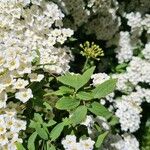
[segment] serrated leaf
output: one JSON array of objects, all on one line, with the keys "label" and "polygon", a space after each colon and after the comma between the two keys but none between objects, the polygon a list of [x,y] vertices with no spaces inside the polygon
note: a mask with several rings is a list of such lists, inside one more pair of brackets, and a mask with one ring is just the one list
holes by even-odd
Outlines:
[{"label": "serrated leaf", "polygon": [[87,112],[87,107],[85,106],[79,106],[72,115],[71,120],[72,124],[75,125],[80,123],[85,120]]},{"label": "serrated leaf", "polygon": [[97,116],[101,116],[107,119],[109,119],[112,115],[112,114],[109,110],[99,103],[98,102],[94,102],[90,105],[93,107],[89,108],[88,109]]},{"label": "serrated leaf", "polygon": [[36,126],[36,131],[41,138],[45,140],[48,140],[48,135],[45,129],[43,128],[39,125]]},{"label": "serrated leaf", "polygon": [[62,97],[56,104],[56,108],[62,110],[68,110],[76,108],[80,103],[81,102],[77,100],[72,98],[73,97]]},{"label": "serrated leaf", "polygon": [[113,92],[115,89],[117,80],[115,79],[112,79],[108,80],[97,86],[96,87],[93,91],[92,89],[92,92],[94,96],[94,98],[101,98],[105,97],[109,94]]},{"label": "serrated leaf", "polygon": [[16,144],[17,150],[25,150],[25,149],[21,143],[17,142]]},{"label": "serrated leaf", "polygon": [[36,132],[32,133],[33,134],[29,137],[28,142],[28,146],[27,144],[28,150],[35,150],[35,143],[34,143],[37,136],[37,132]]},{"label": "serrated leaf", "polygon": [[91,92],[87,92],[81,91],[77,93],[76,96],[77,98],[81,100],[86,100],[84,101],[88,100],[92,100],[94,98]]},{"label": "serrated leaf", "polygon": [[96,148],[100,148],[104,141],[104,140],[108,134],[108,131],[104,132],[103,134],[99,135],[95,144]]},{"label": "serrated leaf", "polygon": [[63,121],[62,123],[57,124],[52,130],[50,134],[50,137],[52,141],[56,140],[60,135],[63,130],[65,125],[64,125]]}]

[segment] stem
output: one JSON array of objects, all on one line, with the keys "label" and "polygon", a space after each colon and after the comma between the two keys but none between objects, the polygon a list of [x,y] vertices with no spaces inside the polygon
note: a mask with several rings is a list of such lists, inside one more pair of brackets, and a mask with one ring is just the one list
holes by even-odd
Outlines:
[{"label": "stem", "polygon": [[85,60],[84,66],[82,70],[83,73],[86,69],[89,59],[89,57],[86,57],[86,62]]}]

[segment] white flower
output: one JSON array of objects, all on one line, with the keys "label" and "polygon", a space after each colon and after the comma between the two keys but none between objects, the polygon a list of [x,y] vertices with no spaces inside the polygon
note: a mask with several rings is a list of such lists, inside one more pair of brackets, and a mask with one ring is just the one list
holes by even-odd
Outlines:
[{"label": "white flower", "polygon": [[5,107],[6,107],[7,95],[8,94],[4,91],[0,92],[0,108]]},{"label": "white flower", "polygon": [[31,89],[27,88],[29,89],[21,89],[19,92],[15,93],[15,98],[18,99],[24,103],[26,102],[31,98],[33,98],[33,95]]},{"label": "white flower", "polygon": [[93,78],[93,85],[95,86],[104,82],[110,79],[110,75],[109,77],[106,73],[96,73],[98,74],[93,74],[91,77],[92,80]]},{"label": "white flower", "polygon": [[21,79],[19,78],[18,80],[14,81],[13,86],[14,89],[22,89],[26,87],[29,83],[27,80]]},{"label": "white flower", "polygon": [[127,62],[132,59],[133,53],[131,45],[130,35],[129,32],[125,32],[121,31],[120,34],[119,45],[117,49],[116,50],[117,55],[116,56],[118,59],[119,63]]},{"label": "white flower", "polygon": [[132,135],[126,134],[124,134],[123,137],[123,139],[118,141],[118,142],[112,144],[110,144],[118,150],[140,150],[139,147],[139,143],[136,138]]},{"label": "white flower", "polygon": [[11,131],[14,132],[19,132],[21,130],[25,130],[26,128],[26,121],[20,120],[18,120],[16,119],[13,126],[11,127]]},{"label": "white flower", "polygon": [[40,82],[44,77],[44,75],[42,74],[32,73],[28,75],[30,79],[31,82]]},{"label": "white flower", "polygon": [[18,68],[20,64],[19,63],[19,59],[17,58],[13,59],[12,57],[12,60],[7,60],[6,64],[4,66],[8,68],[10,71],[14,70]]},{"label": "white flower", "polygon": [[142,50],[143,56],[144,54],[145,59],[150,60],[150,42],[146,44],[144,49]]},{"label": "white flower", "polygon": [[80,139],[80,143],[82,146],[83,147],[82,150],[93,150],[95,142],[92,140],[90,139],[92,138],[89,138],[85,140]]},{"label": "white flower", "polygon": [[121,129],[124,131],[128,131],[128,129],[131,133],[137,131],[139,128],[140,123],[140,119],[141,115],[140,116],[141,109],[134,101],[133,103],[131,98],[131,101],[121,100],[117,100],[116,102],[117,112],[116,110],[116,115],[119,119],[120,125],[121,123]]},{"label": "white flower", "polygon": [[66,139],[61,140],[63,141],[61,142],[65,149],[66,148],[71,144],[74,143],[76,143],[76,136],[74,135],[68,135],[64,138]]},{"label": "white flower", "polygon": [[5,124],[0,124],[0,135],[2,135],[6,133],[6,128]]},{"label": "white flower", "polygon": [[0,135],[0,146],[3,146],[7,144],[8,142],[8,138],[4,135]]}]

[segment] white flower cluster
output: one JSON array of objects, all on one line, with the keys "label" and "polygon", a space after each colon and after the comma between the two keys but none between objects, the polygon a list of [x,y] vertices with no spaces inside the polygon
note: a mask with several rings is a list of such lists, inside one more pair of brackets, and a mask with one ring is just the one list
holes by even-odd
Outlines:
[{"label": "white flower cluster", "polygon": [[[52,64],[56,66],[54,71],[54,67],[52,67],[52,72],[57,73],[62,73],[67,70],[68,70],[69,66],[68,63],[71,59],[70,55],[67,54],[68,50],[69,49],[62,48],[62,53],[60,52],[61,50],[56,48],[54,45],[57,44],[63,44],[67,39],[69,37],[74,33],[71,29],[62,28],[62,20],[64,16],[64,15],[55,3],[52,2],[40,1],[39,2],[35,1],[29,2],[31,1],[25,1],[21,0],[19,1],[1,1],[0,4],[1,14],[0,12],[1,23],[0,27],[1,34],[0,39],[4,39],[3,41],[6,45],[5,49],[7,49],[7,47],[10,41],[10,39],[6,39],[12,36],[19,41],[21,45],[20,50],[23,47],[29,51],[33,51],[38,50],[40,53],[40,61],[39,63],[43,65],[50,65]],[[51,72],[51,68],[50,67],[46,67],[45,71],[46,70]],[[60,59],[58,61],[57,54]],[[6,44],[5,40],[9,41]],[[30,7],[28,6],[30,3]],[[47,57],[45,56],[48,55]],[[59,69],[62,68],[61,70]]]},{"label": "white flower cluster", "polygon": [[61,141],[63,142],[61,142],[63,146],[65,149],[66,150],[93,150],[95,142],[92,140],[90,139],[92,138],[84,139],[86,140],[80,139],[80,140],[78,143],[76,140],[76,136],[74,135],[68,135]]},{"label": "white flower cluster", "polygon": [[148,33],[150,33],[150,16],[149,14],[145,14],[143,18],[140,12],[132,12],[128,14],[125,14],[125,16],[128,20],[128,24],[131,28],[131,32],[138,31],[138,34],[141,35],[141,31],[144,29],[147,30]]},{"label": "white flower cluster", "polygon": [[16,143],[17,142],[22,143],[22,139],[20,138],[19,137],[19,133],[21,130],[25,130],[26,128],[26,121],[21,120],[18,118],[17,117],[17,110],[16,112],[15,108],[10,108],[8,107],[4,109],[1,109],[0,116],[0,149],[17,150]]},{"label": "white flower cluster", "polygon": [[[6,107],[7,93],[15,93],[15,97],[24,103],[33,97],[32,92],[30,88],[28,88],[29,82],[28,80],[23,79],[24,75],[29,74],[30,82],[38,82],[42,80],[44,76],[40,74],[39,75],[35,73],[31,74],[32,72],[40,67],[46,71],[60,74],[65,72],[69,70],[69,63],[72,58],[69,48],[65,47],[57,48],[53,45],[58,44],[63,44],[74,32],[70,29],[62,28],[62,21],[64,15],[55,3],[52,2],[40,1],[21,0],[17,1],[16,0],[6,1],[2,0],[0,3],[0,98],[1,96],[0,104],[0,108]],[[38,58],[39,60],[37,66],[33,66],[33,62]]]},{"label": "white flower cluster", "polygon": [[125,32],[121,31],[120,33],[120,37],[118,47],[116,50],[117,55],[116,56],[118,59],[119,63],[127,62],[132,59],[133,53],[130,39],[130,35],[129,32]]},{"label": "white flower cluster", "polygon": [[137,140],[133,135],[125,134],[121,136],[123,137],[121,141],[120,139],[118,142],[111,144],[112,146],[116,148],[116,150],[140,150],[139,146],[139,142]]},{"label": "white flower cluster", "polygon": [[150,61],[150,42],[149,42],[144,46],[146,47],[142,50],[142,54],[144,55],[144,58]]},{"label": "white flower cluster", "polygon": [[102,127],[101,128],[105,131],[106,131],[110,129],[110,127],[107,121],[104,117],[100,116],[98,116],[95,118],[91,115],[87,115],[85,120],[80,124],[83,125],[87,127],[88,133],[90,136],[90,137],[94,136],[93,137],[95,136],[95,132],[97,132],[94,128],[94,124],[96,123],[100,124],[98,125]]},{"label": "white flower cluster", "polygon": [[95,86],[104,82],[109,79],[110,79],[110,75],[109,77],[106,73],[96,73],[98,74],[94,74],[91,76],[92,77],[90,78],[94,80],[92,81],[94,86]]},{"label": "white flower cluster", "polygon": [[134,101],[133,103],[131,98],[131,101],[122,100],[118,100],[116,103],[117,111],[116,110],[116,115],[119,119],[121,125],[121,129],[124,131],[127,131],[129,128],[129,130],[131,133],[134,132],[139,129],[140,121],[140,115],[141,109]]},{"label": "white flower cluster", "polygon": [[77,1],[71,0],[62,0],[64,8],[64,12],[65,11],[67,15],[71,15],[73,19],[73,21],[65,19],[65,25],[71,27],[75,30],[80,26],[81,26],[82,24],[86,31],[86,34],[95,34],[97,38],[97,39],[108,40],[112,38],[119,29],[120,21],[120,19],[116,14],[118,7],[118,2],[115,0],[114,1],[108,0],[90,0],[86,2],[83,0],[75,0]]}]

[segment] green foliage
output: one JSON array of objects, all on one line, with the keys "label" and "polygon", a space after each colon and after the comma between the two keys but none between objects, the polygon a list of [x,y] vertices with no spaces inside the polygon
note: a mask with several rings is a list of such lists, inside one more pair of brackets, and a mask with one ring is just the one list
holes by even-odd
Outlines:
[{"label": "green foliage", "polygon": [[[34,150],[38,147],[42,150],[56,150],[57,146],[56,147],[57,142],[60,142],[61,136],[69,132],[70,134],[75,133],[77,128],[80,127],[81,123],[85,121],[87,115],[101,116],[108,120],[110,125],[116,125],[118,122],[118,118],[116,118],[112,112],[111,112],[104,106],[99,103],[100,98],[103,98],[109,94],[115,89],[116,81],[115,79],[111,79],[106,81],[101,84],[94,87],[90,84],[90,80],[93,73],[96,67],[92,67],[86,71],[82,74],[74,74],[68,73],[62,76],[56,78],[60,85],[57,90],[53,90],[52,92],[48,92],[43,96],[47,101],[43,102],[42,110],[43,108],[46,112],[41,114],[39,113],[35,113],[33,118],[30,122],[29,127],[33,129],[33,131],[28,140],[27,144],[28,150]],[[101,132],[103,130],[99,124],[95,123],[95,129],[99,135],[96,142],[95,147],[97,148],[101,147],[102,144],[108,133],[109,132]],[[53,117],[52,117],[45,121],[46,116],[45,114],[53,113]],[[52,101],[54,96],[56,102],[54,106],[49,102]],[[36,142],[40,146],[34,146]]]},{"label": "green foliage", "polygon": [[77,91],[87,83],[90,79],[92,74],[93,74],[95,67],[93,67],[89,69],[84,73],[82,75],[78,74],[74,74],[68,73],[65,75],[57,78],[57,80],[64,84],[69,86],[75,88],[75,91]]},{"label": "green foliage", "polygon": [[94,89],[93,88],[92,92],[94,96],[94,98],[103,98],[115,90],[117,80],[115,79],[111,79],[109,80],[108,80],[103,83],[99,85]]},{"label": "green foliage", "polygon": [[56,104],[56,108],[62,110],[68,110],[76,108],[80,103],[81,102],[76,99],[71,97],[62,97]]},{"label": "green foliage", "polygon": [[107,119],[109,119],[112,115],[112,114],[109,110],[99,103],[97,102],[93,102],[91,105],[91,107],[89,107],[89,111],[90,111],[97,116],[101,116]]},{"label": "green foliage", "polygon": [[53,129],[50,134],[50,137],[52,141],[56,140],[60,135],[63,130],[65,126],[65,125],[62,121],[62,123],[57,124]]},{"label": "green foliage", "polygon": [[85,106],[79,106],[72,115],[71,119],[71,123],[74,125],[78,124],[85,120],[87,112],[87,107]]},{"label": "green foliage", "polygon": [[95,144],[95,146],[96,148],[100,148],[104,140],[108,134],[108,131],[104,132],[104,133],[99,135]]},{"label": "green foliage", "polygon": [[35,150],[35,143],[34,143],[37,136],[37,132],[33,132],[29,138],[28,141],[28,145],[27,146],[29,150]]}]

